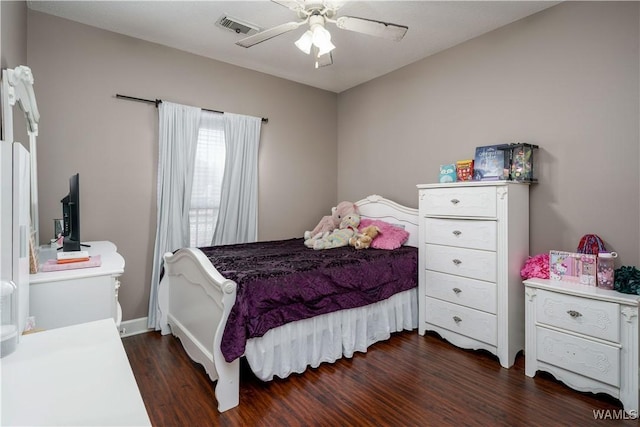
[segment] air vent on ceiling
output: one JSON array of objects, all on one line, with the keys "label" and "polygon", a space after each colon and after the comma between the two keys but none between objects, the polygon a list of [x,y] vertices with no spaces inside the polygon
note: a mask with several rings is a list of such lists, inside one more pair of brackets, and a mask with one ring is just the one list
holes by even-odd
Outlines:
[{"label": "air vent on ceiling", "polygon": [[260,30],[260,28],[256,26],[227,15],[223,15],[215,24],[223,28],[236,33],[236,34],[251,35],[258,33]]}]

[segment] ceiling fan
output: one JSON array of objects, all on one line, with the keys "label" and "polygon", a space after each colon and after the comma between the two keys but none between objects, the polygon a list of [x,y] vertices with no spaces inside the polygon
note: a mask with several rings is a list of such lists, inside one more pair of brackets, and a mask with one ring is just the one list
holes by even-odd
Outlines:
[{"label": "ceiling fan", "polygon": [[331,51],[336,48],[331,41],[331,35],[325,27],[326,23],[333,23],[340,29],[347,30],[396,41],[400,41],[408,30],[407,26],[350,16],[343,16],[335,18],[338,10],[344,2],[313,0],[270,0],[296,12],[300,21],[288,22],[265,30],[240,40],[236,44],[243,47],[248,48],[275,37],[294,30],[308,23],[309,29],[294,43],[303,53],[315,55],[315,68],[331,65],[333,61]]}]

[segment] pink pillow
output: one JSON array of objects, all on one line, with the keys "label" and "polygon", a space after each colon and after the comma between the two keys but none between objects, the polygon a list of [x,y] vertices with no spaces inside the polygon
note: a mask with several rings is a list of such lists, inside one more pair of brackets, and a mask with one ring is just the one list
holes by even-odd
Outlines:
[{"label": "pink pillow", "polygon": [[377,237],[371,242],[371,248],[390,250],[396,249],[400,247],[408,240],[409,232],[398,226],[379,220],[375,220],[363,218],[360,223],[359,230],[371,225],[377,226],[380,231]]}]

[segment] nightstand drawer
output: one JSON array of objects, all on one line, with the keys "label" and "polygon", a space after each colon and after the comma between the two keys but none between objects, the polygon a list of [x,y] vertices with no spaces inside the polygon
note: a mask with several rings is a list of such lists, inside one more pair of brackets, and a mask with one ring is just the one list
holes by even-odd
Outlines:
[{"label": "nightstand drawer", "polygon": [[495,283],[476,280],[427,270],[426,273],[426,295],[453,303],[495,314],[496,310],[497,300],[496,287]]},{"label": "nightstand drawer", "polygon": [[425,264],[427,269],[492,282],[496,282],[496,253],[494,252],[469,249],[438,245],[426,244],[426,257]]},{"label": "nightstand drawer", "polygon": [[425,218],[425,241],[429,243],[461,247],[494,251],[496,250],[496,222],[491,220],[474,220],[454,219],[432,218]]},{"label": "nightstand drawer", "polygon": [[434,188],[425,193],[424,206],[423,212],[427,215],[448,216],[492,217],[496,217],[497,213],[496,204],[496,191],[495,187],[480,187],[474,188],[464,187],[462,188]]},{"label": "nightstand drawer", "polygon": [[565,294],[550,292],[542,289],[537,292],[536,316],[538,323],[545,324],[586,335],[611,341],[616,343],[620,342],[620,308],[618,304],[610,302],[593,300]]},{"label": "nightstand drawer", "polygon": [[446,302],[428,297],[426,297],[425,309],[427,322],[493,346],[497,345],[497,323],[495,315],[490,314]]},{"label": "nightstand drawer", "polygon": [[620,386],[620,348],[554,331],[541,327],[536,327],[537,350],[536,355],[537,360],[548,363],[578,374],[618,387]]}]

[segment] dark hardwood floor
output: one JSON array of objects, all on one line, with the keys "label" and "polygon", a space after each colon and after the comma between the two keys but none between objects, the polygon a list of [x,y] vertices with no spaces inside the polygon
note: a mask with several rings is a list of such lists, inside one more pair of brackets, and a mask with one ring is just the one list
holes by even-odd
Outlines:
[{"label": "dark hardwood floor", "polygon": [[[343,359],[334,364],[324,364],[316,369],[308,369],[304,374],[265,383],[255,378],[247,366],[241,367],[240,406],[218,414],[213,385],[201,366],[191,361],[176,338],[153,332],[124,338],[123,342],[153,426],[397,426],[538,426],[639,425],[637,420],[611,420],[620,415],[621,403],[609,396],[575,392],[545,373],[539,373],[532,379],[524,375],[524,357],[520,354],[511,370],[502,368],[496,358],[486,352],[460,350],[435,335],[419,336],[416,331],[394,334],[390,340],[375,345],[365,354],[358,353],[351,359]],[[596,419],[595,410],[608,410],[609,419]]]}]

